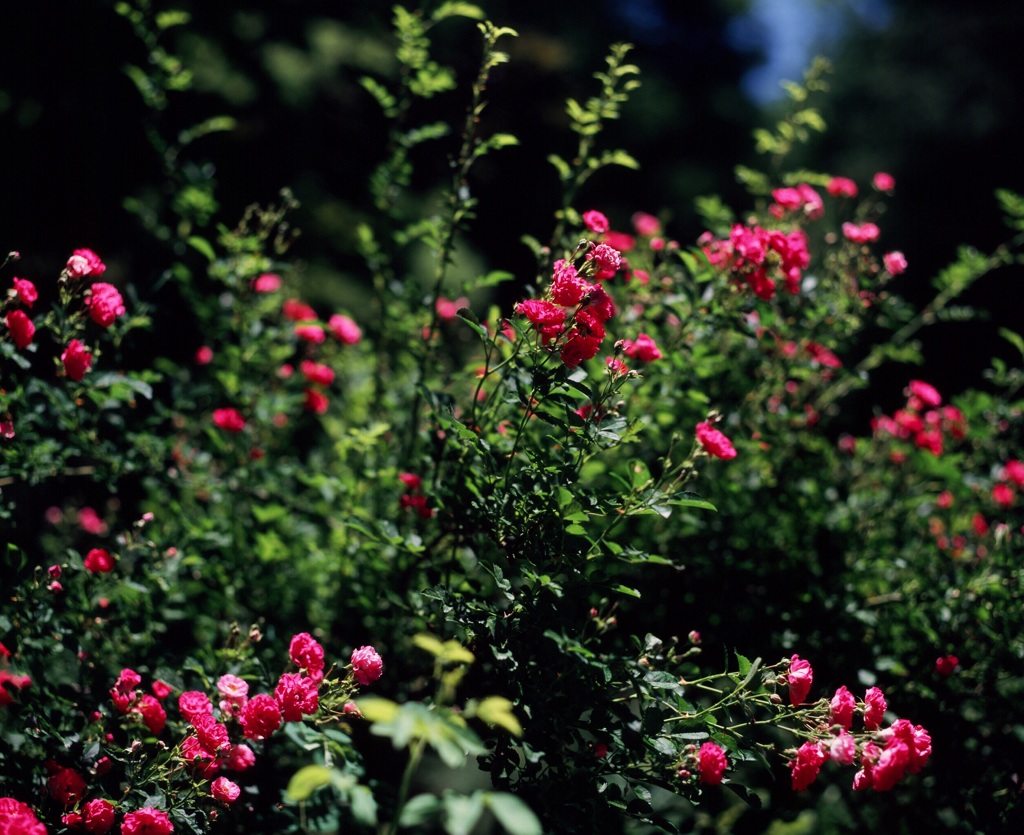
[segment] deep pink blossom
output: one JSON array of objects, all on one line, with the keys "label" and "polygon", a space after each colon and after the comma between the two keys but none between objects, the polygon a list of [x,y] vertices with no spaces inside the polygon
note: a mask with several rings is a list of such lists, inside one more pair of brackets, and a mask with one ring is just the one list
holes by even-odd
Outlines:
[{"label": "deep pink blossom", "polygon": [[[316,682],[323,678],[324,660],[324,651],[322,645],[308,633],[299,633],[294,635],[290,643],[289,652],[290,659],[298,667],[305,670],[310,679]],[[409,489],[420,489],[418,483]],[[412,476],[418,481],[419,476]],[[402,479],[408,487],[409,483]]]},{"label": "deep pink blossom", "polygon": [[297,673],[284,673],[280,678],[275,688],[274,695],[281,709],[282,722],[293,722],[300,721],[303,715],[313,715],[319,707],[319,699],[317,685],[312,679]]},{"label": "deep pink blossom", "polygon": [[101,276],[105,271],[106,267],[98,256],[91,249],[76,249],[68,260],[66,266],[68,276],[72,278],[80,278],[90,276]]},{"label": "deep pink blossom", "polygon": [[793,791],[804,791],[814,782],[826,757],[817,742],[809,740],[803,743],[797,751],[796,758],[790,763],[792,783]]},{"label": "deep pink blossom", "polygon": [[280,275],[269,273],[265,273],[253,279],[251,285],[253,290],[258,293],[271,293],[276,291],[281,287],[282,281]]},{"label": "deep pink blossom", "polygon": [[312,321],[318,318],[314,309],[307,304],[296,299],[286,299],[282,305],[282,315],[287,319],[296,322]]},{"label": "deep pink blossom", "polygon": [[38,293],[34,284],[29,280],[16,277],[13,280],[13,287],[16,295],[19,300],[28,307],[31,308],[38,299]]},{"label": "deep pink blossom", "polygon": [[813,681],[813,671],[809,662],[795,654],[791,658],[787,679],[790,701],[793,706],[798,706],[806,700]]},{"label": "deep pink blossom", "polygon": [[596,268],[594,276],[597,279],[607,279],[612,278],[622,265],[621,253],[605,243],[596,246],[587,256],[588,260],[593,259]]},{"label": "deep pink blossom", "polygon": [[228,804],[233,803],[240,796],[240,790],[239,786],[227,778],[222,776],[214,780],[211,785],[211,795],[218,801]]},{"label": "deep pink blossom", "polygon": [[174,828],[166,812],[150,807],[145,807],[136,811],[126,814],[121,827],[121,835],[169,835]]},{"label": "deep pink blossom", "polygon": [[639,333],[636,340],[623,340],[623,350],[626,355],[632,358],[648,363],[662,358],[662,353],[653,339],[645,333]]},{"label": "deep pink blossom", "polygon": [[831,701],[830,708],[830,722],[847,730],[851,728],[856,705],[856,700],[854,696],[844,685],[837,690]]},{"label": "deep pink blossom", "polygon": [[858,225],[853,223],[848,222],[842,224],[842,231],[844,236],[852,242],[860,244],[869,243],[878,239],[880,231],[877,225],[873,223],[867,222]]},{"label": "deep pink blossom", "polygon": [[561,360],[567,368],[575,368],[580,362],[593,358],[600,351],[601,337],[589,335],[582,332],[577,328],[573,328],[568,335],[567,342],[563,345],[560,355]]},{"label": "deep pink blossom", "polygon": [[84,566],[90,573],[108,573],[113,570],[115,563],[113,557],[106,549],[94,548],[89,551],[84,560]]},{"label": "deep pink blossom", "polygon": [[213,706],[209,698],[205,692],[199,691],[185,691],[178,697],[178,705],[180,713],[191,723],[195,721],[197,717],[204,715],[212,716]]},{"label": "deep pink blossom", "polygon": [[321,415],[326,413],[329,407],[329,398],[319,390],[307,388],[304,393],[303,409]]},{"label": "deep pink blossom", "polygon": [[11,797],[0,797],[0,834],[5,835],[47,835],[47,830],[44,824],[38,821],[32,808],[26,804]]},{"label": "deep pink blossom", "polygon": [[565,310],[553,303],[545,300],[527,300],[517,304],[516,308],[517,312],[526,317],[540,334],[545,343],[562,332],[564,328]]},{"label": "deep pink blossom", "polygon": [[82,776],[73,769],[54,765],[47,782],[47,789],[51,797],[61,805],[66,807],[76,805],[82,798],[87,788],[87,784]]},{"label": "deep pink blossom", "polygon": [[295,326],[294,331],[295,335],[301,340],[315,344],[322,344],[326,339],[326,335],[324,330],[321,326],[312,324],[300,324]]},{"label": "deep pink blossom", "polygon": [[704,742],[698,752],[698,769],[701,782],[708,785],[719,785],[722,781],[724,772],[727,767],[727,758],[722,748],[713,742]]},{"label": "deep pink blossom", "polygon": [[265,694],[260,694],[248,700],[240,715],[240,719],[246,739],[263,740],[270,736],[280,727],[281,719],[280,707],[274,698]]},{"label": "deep pink blossom", "polygon": [[642,212],[637,212],[632,215],[631,220],[637,234],[644,237],[649,237],[654,235],[658,235],[661,231],[661,223],[657,217],[648,213]]},{"label": "deep pink blossom", "polygon": [[856,183],[851,179],[844,177],[834,177],[826,184],[826,190],[831,196],[838,197],[847,197],[852,198],[857,196],[858,190]]},{"label": "deep pink blossom", "polygon": [[93,356],[78,339],[71,339],[61,356],[61,360],[67,377],[73,381],[78,382],[82,380],[91,367]]},{"label": "deep pink blossom", "polygon": [[155,697],[160,700],[164,700],[173,692],[174,688],[169,684],[160,680],[155,680],[151,686],[151,689]]},{"label": "deep pink blossom", "polygon": [[105,328],[109,327],[117,317],[125,314],[125,307],[120,293],[112,284],[100,282],[92,284],[90,294],[86,300],[91,318],[97,324]]},{"label": "deep pink blossom", "polygon": [[143,723],[153,735],[159,735],[165,727],[167,718],[165,710],[156,697],[144,692],[130,708],[129,712],[140,716]]},{"label": "deep pink blossom", "polygon": [[220,768],[216,755],[204,748],[196,735],[189,735],[181,742],[180,753],[181,757],[191,768],[196,774],[205,779],[211,778]]},{"label": "deep pink blossom", "polygon": [[951,655],[942,656],[936,659],[935,664],[935,670],[938,675],[945,678],[951,676],[959,664],[959,660],[957,656],[950,654]]},{"label": "deep pink blossom", "polygon": [[358,343],[361,339],[362,334],[361,330],[358,326],[350,317],[340,314],[333,314],[328,321],[328,327],[334,337],[344,344],[351,345]]},{"label": "deep pink blossom", "polygon": [[[919,404],[930,407],[939,407],[942,401],[942,397],[935,387],[928,383],[918,380],[911,380],[908,385],[908,403],[911,408],[923,408]],[[912,402],[916,399],[919,403]]]},{"label": "deep pink blossom", "polygon": [[907,269],[908,265],[907,259],[901,251],[894,251],[883,254],[883,263],[886,270],[890,275],[895,276],[902,274]]},{"label": "deep pink blossom", "polygon": [[228,432],[235,433],[242,432],[245,428],[246,422],[242,415],[234,408],[228,407],[213,410],[212,419],[215,426]]},{"label": "deep pink blossom", "polygon": [[94,835],[104,835],[111,830],[115,821],[115,806],[109,801],[102,798],[94,798],[83,805],[81,813],[85,830]]},{"label": "deep pink blossom", "polygon": [[1024,462],[1017,460],[1010,460],[1002,467],[1002,477],[1012,482],[1019,487],[1024,487]]},{"label": "deep pink blossom", "polygon": [[205,345],[200,347],[195,351],[194,360],[197,365],[204,366],[209,364],[213,359],[214,353],[211,347]]},{"label": "deep pink blossom", "polygon": [[879,191],[892,192],[895,186],[895,181],[892,175],[885,172],[878,172],[874,175],[872,183],[875,189]]},{"label": "deep pink blossom", "polygon": [[877,687],[871,687],[866,693],[864,700],[864,727],[868,730],[876,730],[880,725],[887,707],[887,703],[881,690]]},{"label": "deep pink blossom", "polygon": [[215,755],[230,744],[229,733],[227,727],[215,719],[212,715],[204,713],[197,713],[190,721],[202,748]]},{"label": "deep pink blossom", "polygon": [[235,771],[243,771],[255,764],[255,755],[252,750],[245,743],[239,743],[231,746],[224,761],[225,768]]},{"label": "deep pink blossom", "polygon": [[83,506],[77,513],[78,524],[85,532],[96,535],[101,535],[107,533],[107,525],[99,516],[94,508],[87,506]]},{"label": "deep pink blossom", "polygon": [[606,233],[609,229],[609,222],[606,216],[598,210],[591,210],[583,213],[582,219],[586,227],[591,231],[598,234]]},{"label": "deep pink blossom", "polygon": [[829,744],[829,758],[833,761],[845,765],[849,765],[853,763],[856,753],[856,742],[853,736],[844,729],[831,740]]},{"label": "deep pink blossom", "polygon": [[711,455],[723,459],[731,459],[736,457],[737,453],[729,438],[706,422],[702,422],[696,425],[696,438],[703,448]]},{"label": "deep pink blossom", "polygon": [[382,658],[372,646],[362,646],[353,651],[351,658],[351,662],[353,669],[353,674],[358,682],[364,686],[368,685],[379,679],[383,672],[383,665]]},{"label": "deep pink blossom", "polygon": [[992,499],[997,504],[1003,507],[1008,507],[1013,504],[1015,496],[1013,489],[1009,485],[1000,482],[994,485],[991,492]]},{"label": "deep pink blossom", "polygon": [[553,266],[553,275],[551,289],[552,299],[555,303],[564,307],[577,306],[591,289],[591,285],[578,273],[575,266],[563,259],[559,259]]},{"label": "deep pink blossom", "polygon": [[141,682],[141,676],[135,671],[129,668],[121,669],[121,671],[110,692],[113,704],[119,712],[126,713],[137,698],[136,688]]},{"label": "deep pink blossom", "polygon": [[24,311],[18,310],[12,310],[7,313],[5,320],[7,327],[15,344],[19,349],[23,349],[29,346],[33,339],[35,331],[35,325]]}]

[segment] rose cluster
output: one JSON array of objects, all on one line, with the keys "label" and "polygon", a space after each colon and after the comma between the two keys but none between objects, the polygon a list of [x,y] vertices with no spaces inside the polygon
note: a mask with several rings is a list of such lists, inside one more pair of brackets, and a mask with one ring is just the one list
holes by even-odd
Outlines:
[{"label": "rose cluster", "polygon": [[[860,702],[845,686],[841,686],[828,703],[821,699],[807,714],[813,718],[816,712],[821,714],[812,730],[814,737],[806,741],[796,750],[790,764],[792,786],[795,791],[803,791],[813,783],[825,762],[830,760],[843,765],[859,764],[860,768],[853,778],[853,788],[857,790],[872,789],[879,791],[888,791],[907,774],[916,774],[925,766],[931,754],[931,738],[926,729],[905,719],[898,719],[887,728],[882,727],[887,706],[883,692],[877,687],[870,687]],[[813,682],[813,671],[808,661],[793,654],[783,681],[788,685],[791,704],[796,708],[804,703]],[[859,714],[862,718],[863,732],[852,733],[854,718]]]},{"label": "rose cluster", "polygon": [[[896,411],[892,416],[882,415],[873,419],[871,425],[875,437],[891,437],[903,440],[911,440],[915,446],[938,456],[942,455],[945,439],[950,438],[958,443],[967,437],[966,419],[959,409],[951,405],[942,406],[942,396],[931,384],[918,380],[911,380],[906,390],[907,402],[905,407]],[[895,447],[890,453],[890,459],[895,463],[902,463],[906,458],[906,451]]]},{"label": "rose cluster", "polygon": [[[272,693],[249,694],[249,682],[234,674],[223,674],[218,680],[213,701],[206,692],[195,690],[182,692],[176,701],[185,736],[174,749],[174,759],[186,765],[193,781],[205,782],[206,792],[200,795],[221,804],[232,804],[242,793],[241,787],[222,772],[242,773],[256,763],[256,754],[249,743],[265,741],[285,723],[300,721],[319,712],[321,687],[333,683],[346,699],[357,685],[367,686],[381,677],[384,664],[375,649],[366,645],[353,651],[348,675],[340,682],[326,682],[323,646],[307,632],[294,635],[289,645],[289,658],[295,670],[282,673]],[[123,814],[120,832],[130,835],[167,835],[175,829],[167,811],[151,807],[132,810],[119,809],[115,802],[96,794],[80,772],[51,760],[47,761],[47,794],[64,812],[61,821],[68,828],[103,835],[114,827],[119,811]],[[142,691],[142,678],[135,670],[124,668],[109,691],[111,705],[128,729],[143,728],[152,737],[159,738],[167,729],[168,717],[164,704],[175,688],[163,681],[154,681],[147,692]],[[47,832],[31,808],[6,797],[0,800],[0,832]],[[110,757],[102,756],[90,765],[90,773],[100,778],[114,766]],[[0,661],[10,655],[0,644]],[[91,718],[98,723],[103,717],[99,710]],[[114,735],[107,733],[106,742],[113,743]],[[141,745],[133,741],[132,751]],[[347,708],[341,712],[352,715]]]}]

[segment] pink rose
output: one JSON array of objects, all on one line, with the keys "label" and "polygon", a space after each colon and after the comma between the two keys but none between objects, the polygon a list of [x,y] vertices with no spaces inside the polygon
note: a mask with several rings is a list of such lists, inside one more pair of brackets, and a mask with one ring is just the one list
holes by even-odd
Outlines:
[{"label": "pink rose", "polygon": [[331,385],[335,378],[335,373],[333,369],[324,364],[315,362],[311,360],[303,360],[300,364],[300,371],[310,382],[325,386]]},{"label": "pink rose", "polygon": [[82,798],[87,788],[87,784],[80,774],[69,768],[57,766],[52,770],[47,782],[47,788],[50,795],[60,804],[66,807],[76,805]]},{"label": "pink rose", "polygon": [[938,675],[945,678],[951,676],[956,669],[959,663],[958,657],[950,654],[936,659],[935,664],[935,670]]},{"label": "pink rose", "polygon": [[252,289],[258,293],[269,293],[274,292],[280,288],[282,282],[279,275],[266,273],[252,280]]},{"label": "pink rose", "polygon": [[790,701],[793,706],[798,706],[805,701],[813,681],[813,671],[809,662],[795,654],[791,658],[787,679],[789,690]]},{"label": "pink rose", "polygon": [[729,438],[706,422],[697,424],[696,431],[696,438],[703,448],[711,455],[723,459],[731,459],[736,457],[737,453]]},{"label": "pink rose", "polygon": [[223,749],[230,745],[228,728],[214,719],[212,715],[204,713],[198,713],[190,721],[194,729],[201,747],[212,754],[216,755]]},{"label": "pink rose", "polygon": [[700,782],[710,785],[718,785],[722,782],[723,774],[727,767],[727,760],[723,749],[713,742],[706,742],[701,745],[698,754],[698,769],[700,776]]},{"label": "pink rose", "polygon": [[297,322],[316,320],[318,318],[316,312],[308,305],[296,299],[287,299],[282,306],[282,315],[287,319]]},{"label": "pink rose", "polygon": [[1008,485],[1004,483],[998,483],[993,486],[991,493],[992,498],[995,503],[1003,507],[1008,507],[1013,504],[1015,496],[1013,489]]},{"label": "pink rose", "polygon": [[354,675],[359,684],[366,686],[377,680],[381,677],[383,670],[382,658],[372,646],[364,646],[358,648],[352,653],[351,660]]},{"label": "pink rose", "polygon": [[280,707],[273,697],[266,694],[260,694],[248,700],[239,717],[244,730],[244,734],[247,739],[262,740],[270,736],[280,727],[281,721]]},{"label": "pink rose", "polygon": [[117,317],[125,313],[125,308],[121,294],[113,285],[106,283],[94,283],[91,288],[91,293],[86,302],[88,306],[90,315],[94,322],[104,328],[109,327]]},{"label": "pink rose", "polygon": [[895,276],[902,274],[907,269],[908,265],[907,259],[901,251],[894,251],[883,254],[883,263],[886,270],[890,275]]},{"label": "pink rose", "polygon": [[908,407],[920,410],[922,405],[930,407],[938,407],[942,401],[942,397],[935,387],[925,382],[918,380],[911,380],[908,385]]},{"label": "pink rose", "polygon": [[301,324],[294,327],[294,333],[301,340],[315,344],[320,344],[325,341],[326,335],[322,327],[318,325]]},{"label": "pink rose", "polygon": [[663,355],[653,339],[645,333],[639,333],[635,341],[629,340],[624,340],[622,344],[624,353],[628,356],[639,360],[646,363],[661,359]]},{"label": "pink rose", "polygon": [[1002,473],[1003,478],[1013,482],[1017,487],[1024,487],[1024,463],[1018,460],[1010,460],[1003,466]]},{"label": "pink rose", "polygon": [[593,358],[600,349],[601,337],[584,334],[578,328],[574,328],[569,332],[567,340],[560,353],[561,360],[567,368],[575,368],[580,362]]},{"label": "pink rose", "polygon": [[72,339],[60,357],[67,377],[73,381],[78,382],[82,380],[91,367],[92,361],[92,355],[78,339]]},{"label": "pink rose", "polygon": [[205,345],[200,347],[195,351],[194,360],[197,365],[204,366],[209,364],[213,359],[214,353],[211,347]]},{"label": "pink rose", "polygon": [[219,764],[215,755],[202,746],[197,736],[191,734],[181,742],[181,757],[192,769],[196,774],[204,779],[210,779],[219,769]]},{"label": "pink rose", "polygon": [[644,212],[637,212],[632,215],[631,221],[637,234],[641,236],[647,237],[659,234],[661,230],[661,224],[657,217]]},{"label": "pink rose", "polygon": [[793,791],[804,791],[814,782],[826,758],[818,743],[814,741],[806,741],[798,749],[796,758],[790,763],[792,782]]},{"label": "pink rose", "polygon": [[199,716],[204,715],[212,716],[213,706],[209,698],[206,693],[199,691],[184,691],[179,697],[178,702],[179,712],[192,724]]},{"label": "pink rose", "polygon": [[301,669],[305,669],[310,679],[317,682],[323,678],[324,660],[324,650],[320,643],[308,633],[298,633],[290,640],[289,655],[293,663]]},{"label": "pink rose", "polygon": [[834,725],[839,725],[846,730],[850,730],[856,706],[856,699],[845,686],[841,686],[836,692],[831,701],[830,723]]},{"label": "pink rose", "polygon": [[5,321],[8,329],[14,342],[18,349],[23,349],[30,345],[33,339],[36,328],[27,314],[20,310],[12,310],[7,313]]},{"label": "pink rose", "polygon": [[574,265],[560,258],[553,266],[553,275],[551,288],[552,298],[555,303],[564,307],[570,307],[579,304],[592,286],[583,278],[579,276]]},{"label": "pink rose", "polygon": [[233,803],[240,796],[240,789],[238,785],[224,777],[219,777],[212,782],[211,787],[211,794],[217,800],[227,804]]},{"label": "pink rose", "polygon": [[880,725],[887,707],[887,703],[881,690],[877,687],[871,687],[866,693],[864,700],[864,725],[866,730],[876,730]]},{"label": "pink rose", "polygon": [[7,797],[0,797],[0,832],[21,835],[47,835],[47,830],[44,824],[38,821],[32,808],[26,804],[13,798]]},{"label": "pink rose", "polygon": [[129,712],[141,715],[143,723],[152,734],[159,735],[164,729],[166,722],[166,712],[155,696],[148,694],[142,694],[134,705],[130,708]]},{"label": "pink rose", "polygon": [[16,295],[22,303],[31,308],[38,299],[38,293],[34,284],[29,280],[16,277],[13,280],[13,285]]},{"label": "pink rose", "polygon": [[362,333],[357,324],[350,317],[340,314],[333,314],[328,321],[328,327],[334,337],[344,344],[351,345],[358,343],[361,339]]},{"label": "pink rose", "polygon": [[121,827],[121,835],[169,835],[174,828],[166,812],[158,810],[152,807],[145,807],[136,811],[126,814]]},{"label": "pink rose", "polygon": [[584,225],[591,231],[598,234],[606,233],[609,229],[609,222],[606,216],[598,210],[589,210],[582,215]]},{"label": "pink rose", "polygon": [[255,763],[255,756],[252,750],[243,743],[231,745],[226,758],[224,764],[227,769],[235,771],[242,771],[254,765]]},{"label": "pink rose", "polygon": [[88,276],[99,276],[103,274],[106,268],[100,258],[91,249],[76,249],[67,262],[66,269],[70,278],[80,278]]},{"label": "pink rose", "polygon": [[517,304],[516,311],[528,319],[534,327],[541,334],[544,344],[564,330],[565,310],[551,302],[544,300],[527,300]]},{"label": "pink rose", "polygon": [[320,391],[313,389],[306,389],[303,406],[305,410],[318,414],[325,414],[329,407],[329,399]]},{"label": "pink rose", "polygon": [[843,177],[833,177],[826,186],[826,190],[831,196],[838,197],[848,197],[852,198],[857,196],[858,192],[856,184],[853,180]]},{"label": "pink rose", "polygon": [[856,742],[853,736],[843,729],[829,744],[829,757],[835,762],[846,765],[852,764],[856,754]]},{"label": "pink rose", "polygon": [[316,683],[311,679],[300,674],[285,673],[280,678],[274,692],[275,697],[281,709],[282,718],[283,722],[295,722],[301,720],[302,715],[313,715],[319,708],[319,697]]},{"label": "pink rose", "polygon": [[893,176],[885,172],[877,172],[873,178],[873,187],[879,191],[890,192],[894,191],[895,183]]},{"label": "pink rose", "polygon": [[104,835],[113,827],[115,819],[115,806],[107,800],[100,798],[96,798],[87,802],[82,809],[84,828],[95,835]]},{"label": "pink rose", "polygon": [[84,566],[90,573],[108,573],[113,570],[115,564],[112,555],[105,549],[94,548],[89,551],[84,560]]},{"label": "pink rose", "polygon": [[243,431],[246,425],[245,420],[239,412],[233,408],[220,408],[214,410],[212,417],[214,425],[228,432],[237,433]]}]

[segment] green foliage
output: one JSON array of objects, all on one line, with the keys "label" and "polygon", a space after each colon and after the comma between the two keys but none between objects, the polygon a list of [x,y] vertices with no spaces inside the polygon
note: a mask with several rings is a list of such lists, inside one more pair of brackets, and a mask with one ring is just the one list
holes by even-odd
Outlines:
[{"label": "green foliage", "polygon": [[[462,235],[477,215],[476,164],[518,141],[485,119],[490,72],[510,57],[498,46],[517,34],[466,2],[443,2],[432,12],[393,8],[397,76],[361,80],[386,122],[387,141],[367,185],[375,210],[353,233],[373,288],[369,303],[341,311],[302,302],[291,192],[226,226],[209,170],[191,160],[196,139],[235,124],[215,115],[166,139],[159,118],[149,127],[167,177],[159,199],[129,201],[140,221],[172,249],[148,256],[175,308],[186,349],[137,342],[156,316],[125,287],[125,311],[104,327],[91,316],[98,290],[67,266],[44,313],[11,290],[3,314],[31,311],[37,334],[20,347],[10,325],[0,333],[1,516],[9,526],[0,635],[11,655],[1,660],[0,766],[10,795],[33,802],[51,827],[80,802],[40,797],[48,759],[92,777],[84,797],[116,800],[119,818],[147,805],[168,810],[181,831],[439,830],[467,834],[491,818],[507,832],[682,831],[722,782],[743,797],[789,804],[789,788],[767,784],[801,746],[831,750],[839,728],[830,701],[837,686],[884,685],[892,711],[932,730],[936,764],[909,771],[894,794],[916,800],[933,791],[962,831],[1018,811],[1004,785],[1019,758],[1020,602],[1021,370],[995,362],[989,387],[941,405],[918,380],[901,412],[852,428],[843,410],[881,364],[922,362],[917,336],[926,325],[954,326],[972,312],[956,302],[982,275],[1020,259],[1019,237],[987,255],[967,247],[936,280],[937,296],[919,311],[893,293],[895,272],[870,244],[839,235],[831,196],[798,208],[767,204],[779,185],[822,187],[831,177],[811,170],[781,171],[788,152],[824,126],[809,97],[826,88],[820,61],[790,93],[792,112],[755,140],[773,170],[737,169],[755,205],[734,210],[712,195],[697,204],[710,232],[691,248],[666,239],[656,218],[638,219],[626,263],[607,268],[601,219],[576,202],[580,187],[607,166],[638,167],[630,154],[598,145],[639,81],[626,44],[612,47],[592,97],[566,103],[576,153],[551,156],[561,188],[550,246],[530,236],[538,267],[534,297],[504,311],[488,293],[514,275],[464,258]],[[234,675],[268,698],[295,676],[316,685],[317,699],[271,733],[253,733],[232,707],[210,706],[232,746],[249,739],[260,767],[242,774],[248,812],[219,806],[209,777],[185,752],[202,724],[169,700],[165,726],[147,724],[140,690],[157,682],[218,698],[220,676]],[[117,5],[153,57],[147,69],[128,70],[154,115],[164,114],[190,82],[160,40],[189,19],[141,1]],[[434,25],[467,17],[480,70],[465,88],[434,56]],[[867,726],[859,689],[851,737],[861,759],[853,769],[827,765],[820,780],[844,782],[896,733]],[[92,351],[92,368],[78,376],[60,357],[73,338]],[[465,118],[457,131],[435,111],[439,96],[464,96]],[[323,671],[284,646],[305,633],[327,656]],[[861,794],[856,821],[880,830],[886,806]],[[115,681],[130,667],[146,681],[121,710]],[[815,661],[815,690],[794,697],[801,657]],[[754,805],[721,812],[718,827],[753,825]],[[878,220],[881,204],[871,197],[851,209],[859,223]],[[933,658],[958,654],[961,672],[937,679]],[[1001,191],[999,200],[1017,231],[1021,200]],[[384,673],[363,655],[368,641],[384,655]],[[491,785],[459,785],[475,764]],[[952,808],[967,768],[969,804]],[[440,176],[422,161],[445,155]],[[1024,339],[1003,334],[1024,355]]]}]

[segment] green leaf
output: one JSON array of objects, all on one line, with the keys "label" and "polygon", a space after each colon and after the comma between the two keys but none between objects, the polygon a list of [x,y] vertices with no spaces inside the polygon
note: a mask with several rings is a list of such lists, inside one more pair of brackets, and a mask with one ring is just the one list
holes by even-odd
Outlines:
[{"label": "green leaf", "polygon": [[450,791],[445,793],[442,800],[444,829],[450,835],[469,835],[484,811],[485,805],[483,793],[478,791],[468,796],[460,795]]},{"label": "green leaf", "polygon": [[400,709],[398,704],[390,700],[379,697],[367,697],[358,700],[357,707],[364,718],[371,722],[391,722],[398,716]]},{"label": "green leaf", "polygon": [[155,17],[155,22],[158,29],[165,30],[177,26],[185,25],[191,20],[191,16],[189,12],[180,10],[168,10],[157,13]]},{"label": "green leaf", "polygon": [[332,779],[332,770],[322,765],[310,765],[302,768],[292,776],[286,789],[286,796],[292,802],[301,802],[309,799],[315,790],[331,783]]},{"label": "green leaf", "polygon": [[612,590],[638,599],[642,596],[639,591],[633,588],[620,584],[612,585]]},{"label": "green leaf", "polygon": [[475,660],[473,653],[463,647],[455,639],[450,639],[442,643],[438,638],[426,633],[420,633],[413,637],[413,643],[419,648],[433,655],[444,663],[452,663],[472,664]]},{"label": "green leaf", "polygon": [[471,3],[454,0],[449,0],[441,4],[431,15],[431,20],[435,22],[439,22],[444,19],[455,16],[465,17],[476,20],[484,20],[486,16],[484,12],[477,6]]},{"label": "green leaf", "polygon": [[377,826],[377,803],[369,787],[362,785],[355,785],[349,793],[351,811],[357,823],[368,827]]},{"label": "green leaf", "polygon": [[521,736],[523,732],[521,724],[512,711],[513,705],[512,701],[504,697],[498,696],[492,696],[483,699],[476,707],[476,715],[486,723],[493,726],[497,725],[507,730],[515,736]]},{"label": "green leaf", "polygon": [[191,236],[187,238],[186,243],[205,256],[209,261],[213,262],[216,258],[216,254],[211,244],[203,238],[196,236]]},{"label": "green leaf", "polygon": [[508,793],[488,792],[486,796],[486,803],[498,821],[506,831],[512,835],[542,835],[542,828],[539,820],[530,808],[517,796]]},{"label": "green leaf", "polygon": [[410,799],[402,808],[399,818],[399,825],[404,828],[418,826],[426,823],[437,815],[441,807],[441,801],[438,797],[427,794],[420,794]]}]

